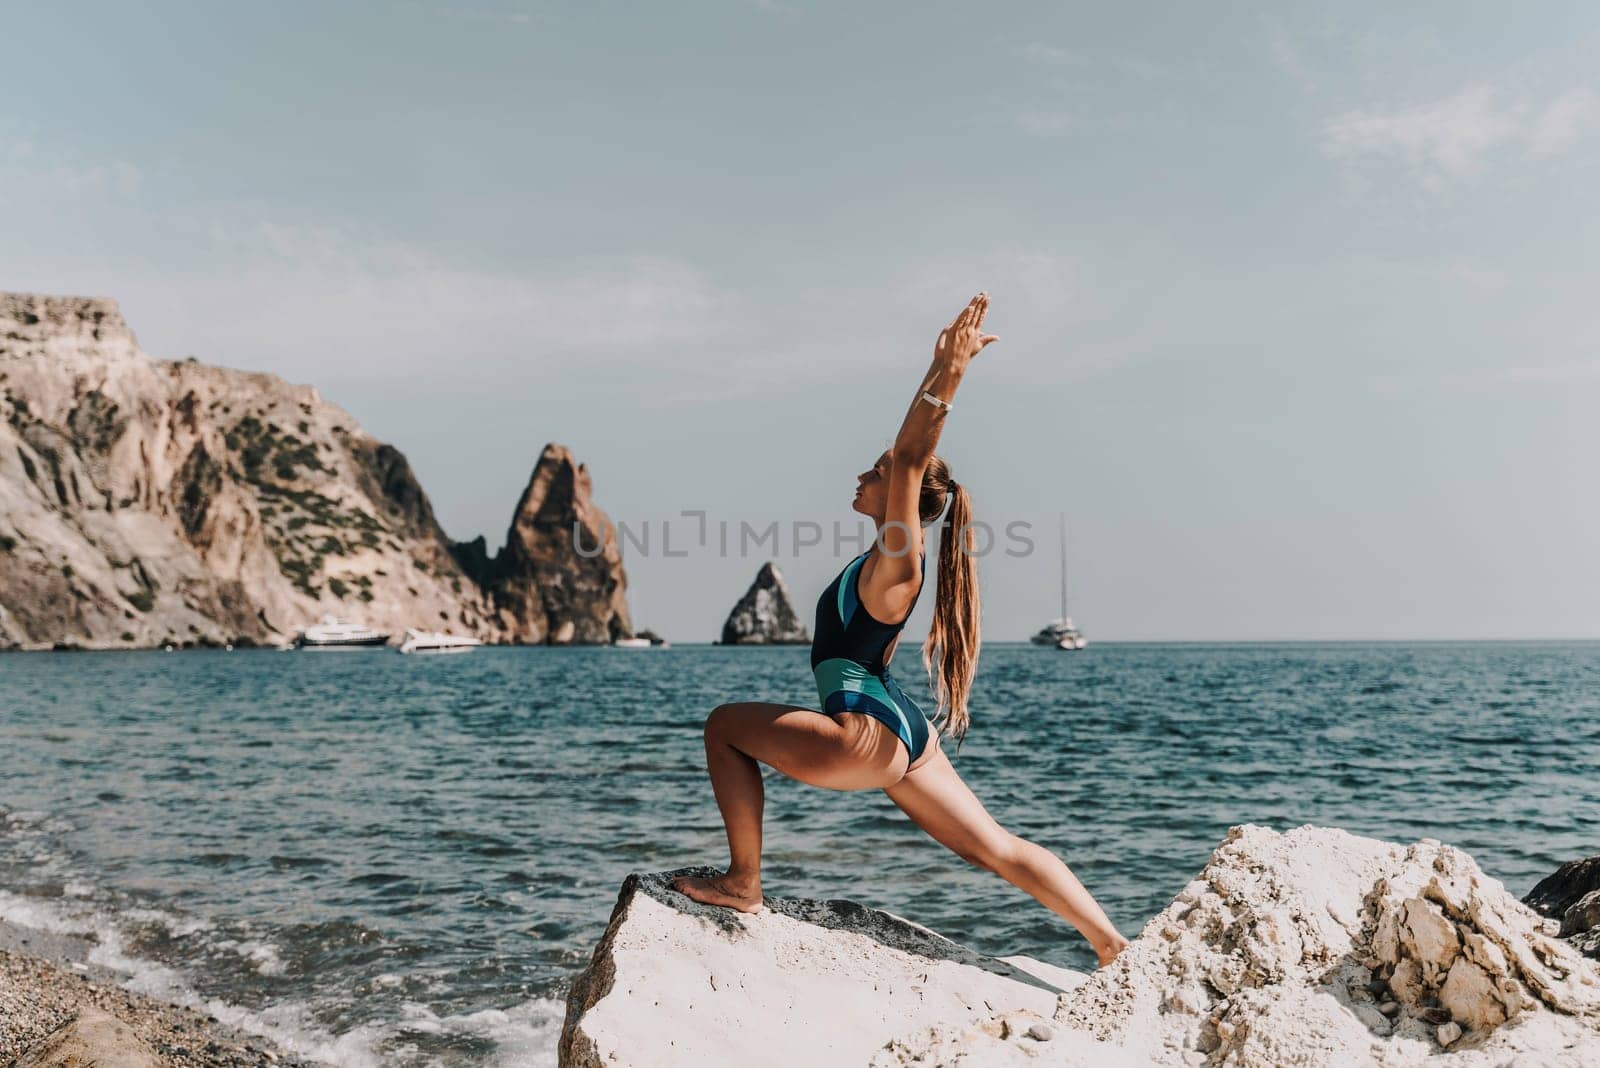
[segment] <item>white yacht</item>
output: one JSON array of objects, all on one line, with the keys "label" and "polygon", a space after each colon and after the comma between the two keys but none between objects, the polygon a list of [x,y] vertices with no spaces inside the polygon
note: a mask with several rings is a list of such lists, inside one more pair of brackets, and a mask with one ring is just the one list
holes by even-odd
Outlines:
[{"label": "white yacht", "polygon": [[319,623],[305,628],[296,643],[297,647],[307,649],[355,648],[386,645],[389,635],[360,624],[342,622],[332,615],[325,615]]},{"label": "white yacht", "polygon": [[619,648],[639,649],[652,648],[667,648],[671,646],[669,642],[648,627],[631,636],[613,640],[612,646]]},{"label": "white yacht", "polygon": [[405,631],[405,639],[397,650],[404,654],[431,653],[458,653],[467,652],[483,644],[481,640],[475,637],[449,634],[441,632],[430,632],[409,628]]},{"label": "white yacht", "polygon": [[1070,619],[1065,619],[1066,631],[1057,642],[1058,649],[1069,651],[1083,650],[1086,646],[1087,641],[1084,635],[1073,627]]},{"label": "white yacht", "polygon": [[1076,650],[1085,648],[1087,644],[1086,638],[1075,626],[1070,617],[1061,617],[1048,624],[1029,639],[1032,643],[1040,645],[1052,645],[1064,650]]},{"label": "white yacht", "polygon": [[1060,543],[1061,547],[1061,616],[1043,627],[1030,638],[1031,643],[1046,646],[1052,646],[1065,651],[1083,650],[1087,645],[1087,639],[1075,626],[1067,610],[1067,593],[1064,512],[1061,517]]}]

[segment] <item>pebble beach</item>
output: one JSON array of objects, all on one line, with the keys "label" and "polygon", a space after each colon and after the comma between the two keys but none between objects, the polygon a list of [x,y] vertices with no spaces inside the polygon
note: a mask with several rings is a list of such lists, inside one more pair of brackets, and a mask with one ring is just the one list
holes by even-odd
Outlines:
[{"label": "pebble beach", "polygon": [[296,1066],[308,1063],[286,1054],[261,1037],[240,1032],[195,1009],[160,1001],[124,988],[127,976],[87,961],[94,943],[84,938],[0,921],[0,1065],[28,1064],[30,1057],[42,1057],[45,1064],[57,1063],[45,1055],[56,1033],[76,1020],[103,1020],[102,1012],[124,1027],[93,1029],[96,1036],[116,1043],[100,1052],[97,1059],[109,1064],[153,1063],[174,1068],[241,1068],[248,1066]]}]

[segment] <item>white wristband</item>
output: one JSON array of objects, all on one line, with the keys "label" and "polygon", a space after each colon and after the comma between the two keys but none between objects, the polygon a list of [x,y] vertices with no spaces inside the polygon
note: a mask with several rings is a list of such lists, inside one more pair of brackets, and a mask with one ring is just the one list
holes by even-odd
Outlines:
[{"label": "white wristband", "polygon": [[926,390],[921,393],[921,400],[925,401],[948,412],[952,409],[952,404],[933,395]]}]

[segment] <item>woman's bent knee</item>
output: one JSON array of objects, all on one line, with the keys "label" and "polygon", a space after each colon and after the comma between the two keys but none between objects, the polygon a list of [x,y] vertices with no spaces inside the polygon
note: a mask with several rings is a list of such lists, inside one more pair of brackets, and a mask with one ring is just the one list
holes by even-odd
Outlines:
[{"label": "woman's bent knee", "polygon": [[705,738],[725,738],[739,716],[742,708],[736,701],[717,705],[707,716],[704,726]]}]

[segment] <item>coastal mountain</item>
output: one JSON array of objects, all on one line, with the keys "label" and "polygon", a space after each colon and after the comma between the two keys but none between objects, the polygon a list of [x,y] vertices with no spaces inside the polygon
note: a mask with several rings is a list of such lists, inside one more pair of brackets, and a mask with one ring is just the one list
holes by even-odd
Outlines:
[{"label": "coastal mountain", "polygon": [[[349,414],[308,387],[265,374],[152,358],[141,350],[113,300],[0,293],[0,647],[146,647],[167,644],[277,644],[326,613],[337,614],[392,633],[414,627],[470,633],[490,642],[602,641],[629,631],[623,570],[611,523],[591,500],[589,474],[562,445],[546,445],[513,517],[507,547],[489,561],[482,538],[462,545],[447,538],[402,452],[367,435]],[[572,543],[573,520],[581,526],[583,556]]]},{"label": "coastal mountain", "polygon": [[805,627],[794,610],[788,589],[777,569],[770,561],[763,564],[750,587],[733,608],[723,627],[720,644],[809,644],[810,640]]}]

